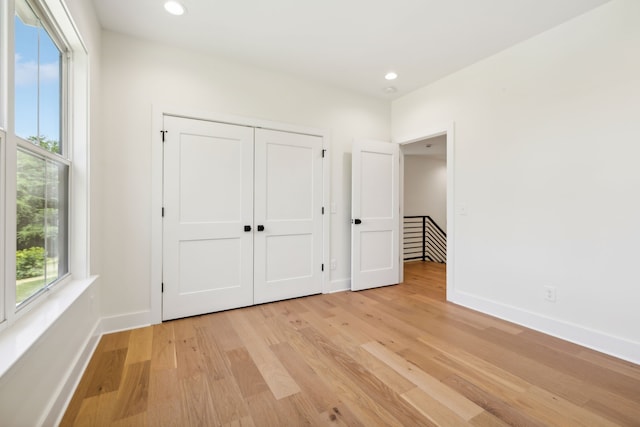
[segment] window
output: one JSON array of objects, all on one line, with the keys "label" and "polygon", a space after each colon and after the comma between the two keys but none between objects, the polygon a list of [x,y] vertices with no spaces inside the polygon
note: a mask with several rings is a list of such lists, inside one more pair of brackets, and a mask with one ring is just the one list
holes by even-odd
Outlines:
[{"label": "window", "polygon": [[61,128],[62,116],[61,112],[62,74],[62,51],[46,29],[30,5],[24,0],[16,0],[14,29],[15,51],[15,129],[16,135],[51,152],[61,154]]},{"label": "window", "polygon": [[14,26],[14,127],[17,140],[16,165],[16,221],[15,304],[20,306],[68,273],[68,235],[67,231],[68,215],[68,189],[69,161],[61,155],[65,153],[65,143],[62,123],[65,118],[62,104],[64,84],[63,49],[59,37],[54,38],[54,32],[46,28],[36,8],[25,0],[16,0]]},{"label": "window", "polygon": [[[13,41],[11,46],[3,45],[2,57],[14,60],[1,62],[13,64],[13,69],[1,68],[3,87],[11,87],[13,91],[2,91],[2,105],[7,106],[0,123],[7,123],[2,141],[1,177],[6,183],[0,199],[5,204],[2,219],[6,233],[3,237],[4,255],[1,261],[7,274],[3,275],[0,291],[5,297],[0,314],[0,323],[7,318],[11,321],[18,313],[52,286],[69,275],[70,187],[72,148],[68,137],[68,84],[69,50],[44,0],[14,0],[2,5],[2,13],[10,15],[12,20],[2,19],[10,27],[0,29],[0,39]],[[8,32],[12,32],[14,37],[8,37]]]},{"label": "window", "polygon": [[[4,291],[4,287],[2,286],[6,279],[6,270],[7,272],[5,253],[5,209],[5,173],[6,167],[5,162],[6,154],[6,135],[1,125],[0,127],[0,325],[2,325],[5,318],[5,302],[6,294]],[[4,119],[4,114],[2,114],[2,119]],[[0,12],[0,18],[2,17]]]},{"label": "window", "polygon": [[63,276],[68,272],[67,263],[67,198],[68,166],[42,157],[21,148],[17,152],[16,207],[16,305],[20,305],[34,295]]}]

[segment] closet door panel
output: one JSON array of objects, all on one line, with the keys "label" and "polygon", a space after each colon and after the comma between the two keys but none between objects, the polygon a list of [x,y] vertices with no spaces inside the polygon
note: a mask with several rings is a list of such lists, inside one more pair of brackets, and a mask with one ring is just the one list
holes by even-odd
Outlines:
[{"label": "closet door panel", "polygon": [[163,237],[163,319],[167,320],[245,306],[253,304],[253,233],[244,231],[244,225],[253,225],[253,128],[169,116],[165,116],[164,171],[163,196],[164,200]]},{"label": "closet door panel", "polygon": [[255,136],[255,225],[254,303],[261,303],[319,293],[322,291],[321,275],[322,253],[322,139],[318,137],[270,130],[257,129]]}]

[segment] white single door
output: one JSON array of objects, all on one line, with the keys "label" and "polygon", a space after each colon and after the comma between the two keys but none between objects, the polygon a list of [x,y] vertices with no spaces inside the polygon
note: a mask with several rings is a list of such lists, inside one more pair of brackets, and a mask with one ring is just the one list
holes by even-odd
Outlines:
[{"label": "white single door", "polygon": [[163,229],[163,319],[167,320],[249,305],[253,303],[253,144],[254,128],[165,116],[163,204],[164,208]]},{"label": "white single door", "polygon": [[314,294],[322,292],[322,141],[320,137],[256,128],[255,137],[255,225],[254,304]]},{"label": "white single door", "polygon": [[399,283],[400,276],[399,247],[399,150],[398,144],[378,141],[361,140],[354,141],[352,159],[352,290],[359,290]]}]

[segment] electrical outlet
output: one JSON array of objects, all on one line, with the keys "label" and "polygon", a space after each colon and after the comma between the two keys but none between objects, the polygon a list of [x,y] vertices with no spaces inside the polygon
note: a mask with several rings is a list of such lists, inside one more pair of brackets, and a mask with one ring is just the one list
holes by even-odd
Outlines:
[{"label": "electrical outlet", "polygon": [[556,300],[556,288],[553,286],[545,286],[544,289],[544,299],[550,302],[555,302]]},{"label": "electrical outlet", "polygon": [[337,267],[336,259],[331,259],[330,262],[330,268],[331,270],[335,270]]}]

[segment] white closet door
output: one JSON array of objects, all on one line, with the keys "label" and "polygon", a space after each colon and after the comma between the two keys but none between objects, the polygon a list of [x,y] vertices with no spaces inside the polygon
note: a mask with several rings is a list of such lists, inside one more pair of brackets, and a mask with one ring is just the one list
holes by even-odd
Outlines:
[{"label": "white closet door", "polygon": [[318,137],[261,129],[255,129],[255,239],[254,304],[320,293],[322,288],[322,139]]},{"label": "white closet door", "polygon": [[164,147],[163,284],[163,319],[166,320],[249,305],[253,304],[253,230],[245,232],[245,226],[253,226],[253,128],[165,116],[164,127],[167,132]]},{"label": "white closet door", "polygon": [[361,140],[354,142],[352,156],[352,290],[359,290],[398,283],[400,278],[399,241],[399,144],[376,141]]}]

